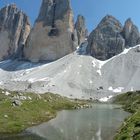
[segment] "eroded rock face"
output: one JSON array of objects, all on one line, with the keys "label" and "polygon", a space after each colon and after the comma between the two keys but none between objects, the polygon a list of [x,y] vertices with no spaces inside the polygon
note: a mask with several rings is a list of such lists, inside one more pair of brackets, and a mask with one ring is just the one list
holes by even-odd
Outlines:
[{"label": "eroded rock face", "polygon": [[126,48],[127,47],[132,47],[140,43],[140,34],[138,29],[136,25],[134,25],[134,24],[130,18],[128,19],[127,19],[124,26],[123,31],[122,33],[125,39]]},{"label": "eroded rock face", "polygon": [[60,58],[74,51],[75,49],[74,43],[75,41],[74,25],[73,20],[73,15],[69,0],[43,0],[39,15],[36,21],[33,29],[30,35],[25,48],[24,50],[25,58],[33,62],[44,61],[52,61]]},{"label": "eroded rock face", "polygon": [[12,58],[18,58],[22,57],[23,53],[23,48],[25,44],[27,38],[30,32],[30,25],[28,17],[22,11],[17,8],[15,4],[13,4],[8,6],[7,6],[1,9],[0,10],[0,60],[2,60]]},{"label": "eroded rock face", "polygon": [[77,32],[78,41],[78,45],[80,45],[83,41],[84,43],[85,39],[88,35],[88,30],[86,28],[85,19],[82,15],[78,15],[77,20],[75,24],[75,28]]},{"label": "eroded rock face", "polygon": [[123,28],[120,22],[112,16],[108,15],[106,17],[105,16],[95,30],[89,35],[88,42],[87,53],[100,60],[105,60],[110,58],[120,53],[124,50],[125,46],[125,41],[121,34]]}]

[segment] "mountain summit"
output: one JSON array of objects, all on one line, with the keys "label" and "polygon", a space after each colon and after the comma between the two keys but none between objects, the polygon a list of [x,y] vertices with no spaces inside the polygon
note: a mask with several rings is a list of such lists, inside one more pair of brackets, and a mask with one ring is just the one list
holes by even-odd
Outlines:
[{"label": "mountain summit", "polygon": [[23,57],[23,50],[26,40],[27,39],[30,32],[30,24],[29,19],[27,15],[17,8],[15,4],[11,4],[11,5],[5,7],[1,9],[0,10],[0,60],[1,60],[18,57],[18,58]]},{"label": "mountain summit", "polygon": [[129,18],[125,23],[124,28],[122,25],[116,18],[110,15],[108,15],[104,17],[95,30],[93,30],[89,36],[88,41],[87,53],[96,58],[100,60],[106,60],[120,53],[126,48],[132,47],[139,44],[140,42],[140,34],[138,29]]},{"label": "mountain summit", "polygon": [[123,30],[123,34],[126,42],[126,47],[132,47],[138,44],[140,44],[140,34],[137,26],[135,25],[134,24],[131,19],[132,18],[130,18],[126,20]]},{"label": "mountain summit", "polygon": [[26,46],[24,50],[25,56],[25,58],[33,62],[44,61],[52,61],[60,58],[68,54],[73,52],[75,49],[74,43],[75,39],[74,32],[73,13],[70,5],[70,1],[68,0],[43,0],[39,15],[36,21],[32,31],[27,42]]},{"label": "mountain summit", "polygon": [[78,41],[78,45],[81,45],[85,40],[85,39],[88,35],[88,30],[86,29],[86,25],[84,16],[80,15],[78,15],[77,20],[75,24],[75,28],[77,33]]}]

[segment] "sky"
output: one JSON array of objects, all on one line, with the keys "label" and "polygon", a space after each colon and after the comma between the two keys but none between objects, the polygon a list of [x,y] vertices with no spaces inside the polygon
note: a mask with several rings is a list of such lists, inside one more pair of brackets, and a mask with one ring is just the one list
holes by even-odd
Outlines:
[{"label": "sky", "polygon": [[[140,4],[140,0],[71,0],[71,3],[74,14],[74,19],[76,20],[77,15],[80,14],[84,16],[86,20],[86,24],[89,31],[90,32],[98,25],[102,18],[108,14],[113,16],[117,18],[123,25],[125,21],[125,20],[130,17],[133,21],[139,28],[140,30],[140,7],[139,9]],[[6,5],[7,4],[14,3],[27,14],[30,18],[31,23],[33,24],[38,15],[41,4],[41,0],[0,0],[0,8]]]}]

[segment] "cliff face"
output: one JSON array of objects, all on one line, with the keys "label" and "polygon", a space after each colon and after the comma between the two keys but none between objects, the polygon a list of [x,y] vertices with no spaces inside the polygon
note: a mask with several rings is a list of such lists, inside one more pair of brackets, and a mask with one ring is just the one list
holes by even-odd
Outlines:
[{"label": "cliff face", "polygon": [[93,56],[94,57],[101,60],[105,60],[111,58],[113,56],[118,54],[122,52],[125,46],[125,41],[121,35],[120,33],[122,32],[123,28],[120,22],[112,16],[111,16],[107,15],[109,16],[104,17],[102,21],[101,21],[97,27],[89,36],[88,41],[88,45],[87,52]]},{"label": "cliff face", "polygon": [[138,29],[129,18],[125,23],[124,28],[119,21],[112,16],[107,15],[109,16],[104,17],[95,30],[94,29],[90,35],[89,34],[88,42],[87,53],[98,59],[103,60],[109,59],[110,58],[120,53],[126,48],[132,47],[139,44],[140,42],[140,34]]},{"label": "cliff face", "polygon": [[[34,27],[30,33],[31,28],[28,16],[20,10],[13,4],[0,9],[0,61],[11,58],[24,58],[33,62],[46,61],[53,61],[63,57],[64,56],[71,53],[75,50],[78,45],[82,48],[84,45],[84,54],[88,53],[92,56],[100,60],[105,60],[110,58],[122,52],[126,48],[128,48],[140,44],[140,34],[137,26],[133,23],[131,19],[126,20],[124,27],[117,19],[112,16],[108,15],[104,17],[95,30],[94,29],[88,37],[88,35],[85,23],[85,18],[79,14],[75,26],[73,20],[73,13],[70,4],[70,0],[42,0],[42,3],[38,17],[35,22]],[[85,42],[85,38],[89,39]]]},{"label": "cliff face", "polygon": [[85,18],[83,16],[79,15],[78,14],[77,20],[75,24],[75,28],[77,33],[78,41],[78,45],[80,45],[83,41],[84,43],[85,39],[88,35],[88,30],[86,28]]},{"label": "cliff face", "polygon": [[25,48],[24,50],[25,58],[29,60],[34,62],[43,61],[52,61],[60,58],[74,51],[75,49],[74,43],[75,43],[74,23],[73,22],[73,14],[71,9],[69,0],[43,0],[39,15],[36,21],[33,29],[30,35]]},{"label": "cliff face", "polygon": [[7,6],[1,9],[0,10],[0,60],[2,60],[10,58],[14,58],[18,57],[18,58],[22,57],[23,53],[23,48],[25,44],[27,38],[30,32],[30,25],[28,17],[21,11],[16,7],[17,6],[13,4],[8,6]]},{"label": "cliff face", "polygon": [[134,25],[134,24],[130,18],[126,20],[123,30],[123,35],[125,39],[126,43],[126,47],[132,47],[140,43],[140,34],[138,29],[136,25]]}]

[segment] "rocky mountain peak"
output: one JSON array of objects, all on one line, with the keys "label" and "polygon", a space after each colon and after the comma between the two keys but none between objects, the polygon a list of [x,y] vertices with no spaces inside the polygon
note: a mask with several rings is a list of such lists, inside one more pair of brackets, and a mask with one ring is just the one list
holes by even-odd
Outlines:
[{"label": "rocky mountain peak", "polygon": [[140,43],[140,34],[137,26],[135,25],[134,24],[132,20],[130,19],[132,18],[128,18],[125,23],[123,30],[123,35],[126,41],[126,47],[131,47],[136,45]]},{"label": "rocky mountain peak", "polygon": [[133,25],[133,22],[131,18],[129,18],[125,21],[126,25],[127,23]]},{"label": "rocky mountain peak", "polygon": [[104,28],[105,26],[105,29],[108,25],[108,27],[113,29],[114,31],[118,32],[122,31],[123,27],[119,20],[118,20],[114,17],[110,15],[106,15],[101,21],[98,26],[97,28]]},{"label": "rocky mountain peak", "polygon": [[125,41],[121,35],[120,33],[122,32],[123,28],[120,22],[115,18],[113,16],[107,15],[101,21],[95,30],[94,29],[90,35],[89,34],[88,43],[87,52],[94,57],[101,60],[105,60],[110,58],[122,52],[124,48],[125,42]]},{"label": "rocky mountain peak", "polygon": [[84,43],[85,39],[88,35],[88,30],[86,29],[86,25],[84,16],[80,15],[78,15],[77,20],[75,24],[75,28],[77,32],[78,41],[78,45],[80,45],[83,41]]},{"label": "rocky mountain peak", "polygon": [[26,59],[36,62],[41,61],[52,61],[60,58],[74,51],[75,47],[74,46],[75,37],[74,32],[73,13],[70,5],[70,1],[68,0],[43,0],[41,6],[39,15],[36,21],[32,31],[26,45],[24,52]]},{"label": "rocky mountain peak", "polygon": [[88,43],[87,52],[94,57],[101,60],[105,60],[110,58],[120,53],[126,48],[132,47],[136,45],[140,44],[140,34],[138,29],[136,25],[134,25],[134,24],[130,18],[127,19],[123,28],[122,24],[116,18],[110,15],[106,15],[101,21],[95,30],[94,29],[90,35],[89,34]]},{"label": "rocky mountain peak", "polygon": [[25,13],[23,13],[20,9],[19,10],[15,4],[12,4],[0,9],[0,50],[1,48],[0,56],[0,60],[8,59],[9,58],[22,57],[23,48],[25,44],[27,38],[30,32],[30,24],[29,19]]},{"label": "rocky mountain peak", "polygon": [[67,12],[70,11],[71,11],[70,1],[68,0],[43,0],[42,3],[40,10],[39,16],[38,17],[36,21],[37,22],[43,21],[45,27],[46,26],[53,26],[51,25],[55,23],[52,23],[57,20],[62,20]]}]

